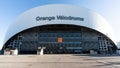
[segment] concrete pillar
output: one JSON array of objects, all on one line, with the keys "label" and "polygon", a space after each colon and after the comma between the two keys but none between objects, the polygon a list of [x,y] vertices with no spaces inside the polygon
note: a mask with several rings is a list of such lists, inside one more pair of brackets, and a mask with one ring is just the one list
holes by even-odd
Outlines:
[{"label": "concrete pillar", "polygon": [[41,48],[40,53],[40,55],[43,55],[44,54],[44,50],[45,49]]},{"label": "concrete pillar", "polygon": [[10,51],[8,51],[4,50],[4,55],[10,55]]},{"label": "concrete pillar", "polygon": [[13,55],[18,55],[18,49],[17,48],[13,50],[10,50],[12,56]]},{"label": "concrete pillar", "polygon": [[96,51],[92,50],[90,50],[90,54],[92,55],[96,55],[98,53]]},{"label": "concrete pillar", "polygon": [[4,50],[4,55],[10,55],[10,48],[9,50],[8,48]]},{"label": "concrete pillar", "polygon": [[45,47],[38,47],[37,54],[39,55],[43,55],[44,53],[44,51]]},{"label": "concrete pillar", "polygon": [[40,54],[41,47],[38,47],[37,54],[37,55],[41,55]]}]

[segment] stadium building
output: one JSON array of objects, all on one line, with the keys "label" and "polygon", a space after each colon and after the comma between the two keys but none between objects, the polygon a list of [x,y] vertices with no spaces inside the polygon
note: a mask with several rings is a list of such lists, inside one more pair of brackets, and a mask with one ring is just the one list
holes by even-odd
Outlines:
[{"label": "stadium building", "polygon": [[36,54],[38,49],[40,48],[44,48],[43,52],[45,53],[43,54],[71,54],[88,53],[92,50],[96,51],[98,53],[102,54],[106,54],[112,52],[112,53],[116,51],[117,48],[115,43],[113,33],[112,35],[112,30],[108,23],[107,22],[102,16],[95,12],[85,8],[79,6],[60,4],[54,4],[50,5],[46,5],[37,7],[29,10],[23,13],[17,18],[15,22],[10,25],[6,33],[2,46],[2,51],[9,49],[10,50],[14,49],[18,49],[18,53],[21,54]]}]

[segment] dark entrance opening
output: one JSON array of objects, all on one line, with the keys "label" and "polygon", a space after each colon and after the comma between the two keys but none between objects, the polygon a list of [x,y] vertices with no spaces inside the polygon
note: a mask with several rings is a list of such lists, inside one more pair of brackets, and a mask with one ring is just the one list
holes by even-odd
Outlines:
[{"label": "dark entrance opening", "polygon": [[80,26],[70,25],[62,25],[58,24],[60,25],[48,25],[40,26],[32,28],[26,30],[21,32],[10,39],[6,44],[7,46],[4,48],[11,48],[9,49],[16,48],[17,48],[19,52],[19,54],[36,54],[37,52],[38,47],[45,47],[44,52],[46,54],[70,54],[81,53],[82,51],[81,41],[82,39],[81,27]]}]

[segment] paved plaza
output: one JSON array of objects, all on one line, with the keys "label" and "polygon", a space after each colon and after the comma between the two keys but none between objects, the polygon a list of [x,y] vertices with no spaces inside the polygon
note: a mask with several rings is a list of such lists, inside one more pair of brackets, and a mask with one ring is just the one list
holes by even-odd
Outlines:
[{"label": "paved plaza", "polygon": [[59,54],[57,55],[41,55],[43,56],[37,55],[16,55],[18,56],[12,55],[0,55],[0,68],[120,68],[120,56],[98,56],[82,55],[78,55],[66,54],[68,55],[63,54]]}]

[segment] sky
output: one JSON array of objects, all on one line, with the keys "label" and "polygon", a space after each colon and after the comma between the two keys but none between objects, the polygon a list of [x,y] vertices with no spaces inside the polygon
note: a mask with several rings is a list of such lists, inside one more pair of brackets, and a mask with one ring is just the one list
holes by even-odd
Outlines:
[{"label": "sky", "polygon": [[69,4],[81,6],[92,10],[95,11],[101,15],[106,19],[113,29],[116,39],[117,42],[120,41],[120,29],[119,31],[120,27],[120,0],[0,0],[0,38],[4,37],[5,33],[5,32],[10,24],[14,22],[17,17],[22,13],[28,10],[38,6],[50,4]]}]

